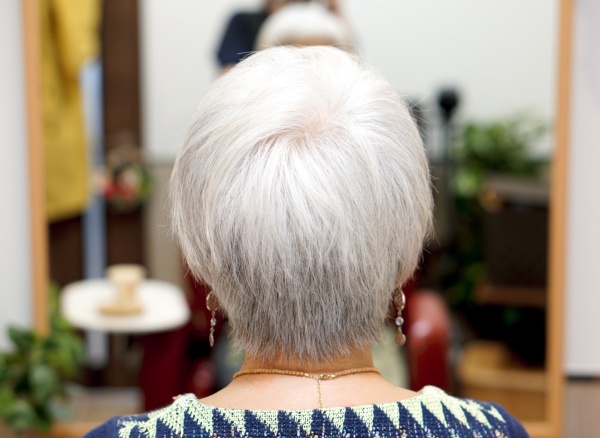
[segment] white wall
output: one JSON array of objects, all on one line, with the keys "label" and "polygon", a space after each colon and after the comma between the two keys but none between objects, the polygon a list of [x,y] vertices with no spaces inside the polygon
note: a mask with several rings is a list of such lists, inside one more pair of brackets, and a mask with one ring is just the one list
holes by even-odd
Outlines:
[{"label": "white wall", "polygon": [[[554,105],[556,58],[556,33],[559,3],[555,0],[514,0],[492,1],[470,0],[376,0],[342,0],[345,13],[357,35],[359,48],[369,62],[379,68],[403,94],[424,100],[427,109],[435,109],[436,90],[445,85],[457,86],[461,92],[461,119],[484,119],[506,116],[518,111],[531,110],[550,122],[554,116]],[[549,153],[550,139],[546,140],[537,153]]]},{"label": "white wall", "polygon": [[30,325],[32,321],[31,282],[31,273],[28,206],[27,155],[23,59],[22,52],[21,1],[17,0],[2,0],[0,4],[0,170],[0,350],[7,347],[6,328],[7,324]]},{"label": "white wall", "polygon": [[600,3],[596,0],[576,0],[575,4],[574,39],[571,94],[571,131],[569,157],[567,268],[566,323],[566,370],[568,375],[600,375],[600,347],[597,340],[600,334],[600,127]]},{"label": "white wall", "polygon": [[[345,15],[356,34],[359,48],[369,62],[378,67],[403,93],[430,102],[440,86],[448,84],[459,86],[462,92],[464,118],[484,118],[502,116],[525,109],[532,109],[548,119],[553,119],[554,100],[557,0],[512,0],[492,1],[470,0],[340,0]],[[193,109],[216,75],[215,50],[232,9],[257,9],[263,0],[171,0],[144,0],[141,4],[143,97],[143,142],[150,161],[171,161],[176,153]]]},{"label": "white wall", "polygon": [[142,99],[142,139],[146,156],[152,162],[171,162],[179,146],[191,115],[198,102],[217,75],[216,48],[230,14],[234,9],[255,10],[262,4],[261,0],[145,0],[140,3]]}]

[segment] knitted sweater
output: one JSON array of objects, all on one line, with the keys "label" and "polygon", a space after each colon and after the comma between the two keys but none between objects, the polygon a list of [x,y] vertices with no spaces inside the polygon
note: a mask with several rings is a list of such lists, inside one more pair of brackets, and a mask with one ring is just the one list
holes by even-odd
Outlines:
[{"label": "knitted sweater", "polygon": [[198,401],[194,395],[189,394],[178,397],[170,406],[146,414],[114,418],[88,433],[84,438],[158,438],[251,437],[323,437],[338,437],[342,438],[367,437],[431,438],[460,437],[527,438],[528,434],[514,418],[498,405],[451,397],[438,388],[427,386],[417,396],[397,402],[353,407],[342,407],[305,410],[284,410],[278,411],[227,409],[208,406]]}]

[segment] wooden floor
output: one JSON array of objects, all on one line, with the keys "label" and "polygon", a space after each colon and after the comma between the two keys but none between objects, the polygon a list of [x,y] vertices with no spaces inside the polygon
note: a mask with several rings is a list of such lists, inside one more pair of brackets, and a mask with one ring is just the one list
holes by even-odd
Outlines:
[{"label": "wooden floor", "polygon": [[120,415],[129,415],[139,413],[142,405],[142,397],[140,391],[135,388],[109,388],[105,389],[84,389],[72,391],[69,417],[55,425],[51,434],[51,438],[80,438],[87,432],[111,418]]}]

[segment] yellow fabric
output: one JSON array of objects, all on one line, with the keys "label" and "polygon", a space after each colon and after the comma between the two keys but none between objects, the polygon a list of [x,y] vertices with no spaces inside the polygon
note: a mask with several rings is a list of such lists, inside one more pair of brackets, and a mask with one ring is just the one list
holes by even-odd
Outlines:
[{"label": "yellow fabric", "polygon": [[42,95],[44,124],[46,205],[48,220],[53,221],[79,214],[85,207],[88,197],[88,163],[79,78],[79,73],[83,64],[88,60],[98,55],[99,49],[100,0],[40,0],[42,60]]}]

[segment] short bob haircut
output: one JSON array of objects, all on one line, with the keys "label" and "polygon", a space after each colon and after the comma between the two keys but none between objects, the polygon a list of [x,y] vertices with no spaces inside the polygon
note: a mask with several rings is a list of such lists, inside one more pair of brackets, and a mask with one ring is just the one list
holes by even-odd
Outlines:
[{"label": "short bob haircut", "polygon": [[276,47],[253,54],[217,80],[197,107],[175,164],[171,181],[172,225],[192,274],[211,287],[229,321],[233,342],[252,357],[263,360],[292,358],[303,363],[332,361],[349,353],[353,348],[365,348],[379,341],[394,289],[411,276],[419,260],[424,238],[430,229],[432,201],[428,166],[421,138],[405,104],[387,81],[367,67],[356,57],[333,47]]}]

